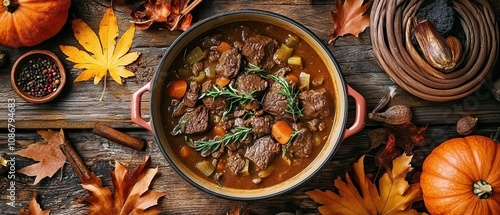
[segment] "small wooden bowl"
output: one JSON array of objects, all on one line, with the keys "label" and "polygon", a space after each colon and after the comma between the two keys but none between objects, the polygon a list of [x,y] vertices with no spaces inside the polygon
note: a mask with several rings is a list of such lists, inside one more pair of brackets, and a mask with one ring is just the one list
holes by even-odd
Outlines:
[{"label": "small wooden bowl", "polygon": [[[57,56],[53,53],[49,51],[45,50],[33,50],[24,54],[16,60],[12,68],[11,73],[11,84],[16,94],[24,100],[31,103],[45,103],[51,101],[59,95],[63,89],[66,82],[66,75],[64,67],[62,63]],[[44,96],[40,97],[33,96],[22,90],[17,81],[21,73],[22,67],[27,62],[32,59],[37,59],[39,58],[44,58],[48,59],[54,63],[59,71],[60,76],[59,80],[60,82],[58,88],[54,91]]]}]

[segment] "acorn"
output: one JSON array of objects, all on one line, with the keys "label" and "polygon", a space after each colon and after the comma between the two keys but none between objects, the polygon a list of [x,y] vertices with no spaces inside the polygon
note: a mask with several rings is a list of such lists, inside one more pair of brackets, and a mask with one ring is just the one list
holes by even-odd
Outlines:
[{"label": "acorn", "polygon": [[6,59],[6,54],[0,50],[0,67],[5,63]]},{"label": "acorn", "polygon": [[456,129],[458,134],[465,136],[470,134],[474,132],[477,126],[477,121],[478,119],[471,116],[465,116],[458,120]]}]

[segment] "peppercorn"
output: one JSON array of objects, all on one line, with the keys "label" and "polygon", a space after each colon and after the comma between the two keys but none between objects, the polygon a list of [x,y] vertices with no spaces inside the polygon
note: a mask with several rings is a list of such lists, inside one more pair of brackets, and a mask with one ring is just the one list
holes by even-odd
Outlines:
[{"label": "peppercorn", "polygon": [[30,59],[24,63],[21,67],[21,72],[19,76],[16,81],[21,90],[27,93],[28,95],[36,97],[42,97],[50,94],[58,89],[60,82],[60,77],[59,70],[56,65],[53,61],[47,58],[41,57]]}]

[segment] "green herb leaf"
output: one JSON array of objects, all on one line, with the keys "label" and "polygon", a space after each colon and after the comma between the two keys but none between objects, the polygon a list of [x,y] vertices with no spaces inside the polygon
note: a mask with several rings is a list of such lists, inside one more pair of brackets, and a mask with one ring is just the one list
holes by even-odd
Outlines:
[{"label": "green herb leaf", "polygon": [[292,114],[292,116],[294,120],[298,117],[303,116],[302,112],[302,108],[300,108],[297,101],[299,93],[299,91],[295,89],[287,82],[285,78],[273,75],[269,75],[268,77],[273,80],[277,82],[283,89],[279,91],[276,92],[287,97],[287,107],[286,112]]},{"label": "green herb leaf", "polygon": [[283,146],[282,151],[282,156],[285,156],[289,147],[298,134],[300,132],[296,130],[294,130],[291,135],[290,138],[287,143]]},{"label": "green herb leaf", "polygon": [[235,127],[235,128],[231,130],[231,132],[226,133],[221,139],[215,140],[207,140],[197,141],[194,147],[195,151],[202,151],[211,150],[212,152],[217,150],[223,145],[225,146],[230,143],[243,141],[243,140],[247,138],[249,134],[250,134],[254,131],[250,128],[242,127]]},{"label": "green herb leaf", "polygon": [[239,92],[239,91],[232,86],[232,84],[229,84],[227,88],[220,88],[216,85],[213,85],[213,90],[203,93],[200,95],[199,99],[201,99],[208,96],[213,97],[224,96],[228,96],[229,105],[228,109],[225,110],[222,117],[223,118],[232,111],[235,104],[245,104],[255,100],[254,95],[255,91],[250,93]]}]

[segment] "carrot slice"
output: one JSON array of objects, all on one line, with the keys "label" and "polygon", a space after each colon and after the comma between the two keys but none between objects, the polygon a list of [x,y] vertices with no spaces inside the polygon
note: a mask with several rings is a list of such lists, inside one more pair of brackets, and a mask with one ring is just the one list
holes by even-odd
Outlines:
[{"label": "carrot slice", "polygon": [[282,144],[286,144],[290,139],[293,132],[293,128],[286,122],[281,120],[276,122],[272,125],[272,135],[278,142]]},{"label": "carrot slice", "polygon": [[215,84],[221,87],[225,87],[226,86],[230,83],[230,79],[223,77],[219,77],[217,78],[216,79]]},{"label": "carrot slice", "polygon": [[190,148],[186,146],[182,146],[180,150],[180,153],[181,157],[186,158],[190,156],[191,154],[191,150],[193,149],[190,149]]},{"label": "carrot slice", "polygon": [[216,169],[219,171],[221,171],[225,169],[226,165],[223,161],[219,161],[217,164]]},{"label": "carrot slice", "polygon": [[299,84],[299,79],[296,75],[290,74],[288,74],[288,76],[287,74],[285,78],[288,82],[292,82],[296,84],[296,85]]},{"label": "carrot slice", "polygon": [[220,126],[216,125],[215,127],[214,125],[213,133],[214,131],[214,135],[218,136],[222,136],[226,133],[225,129]]},{"label": "carrot slice", "polygon": [[223,41],[217,46],[216,50],[220,53],[222,53],[232,48],[232,46],[228,43]]},{"label": "carrot slice", "polygon": [[175,99],[181,99],[185,94],[187,90],[187,85],[186,81],[182,80],[176,80],[172,82],[171,82],[169,86],[167,88],[167,95],[172,98]]}]

